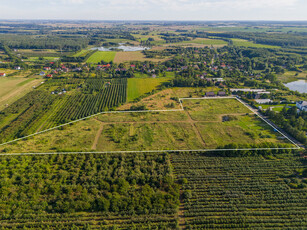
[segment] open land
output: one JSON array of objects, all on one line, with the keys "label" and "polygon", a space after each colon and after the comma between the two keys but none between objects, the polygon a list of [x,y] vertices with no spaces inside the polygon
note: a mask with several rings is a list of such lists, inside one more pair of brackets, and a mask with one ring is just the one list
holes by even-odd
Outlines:
[{"label": "open land", "polygon": [[[238,144],[262,144],[266,143],[285,144],[290,144],[269,126],[250,112],[247,108],[235,99],[195,99],[191,100],[183,100],[184,111],[148,112],[136,113],[125,113],[125,117],[122,113],[103,114],[75,124],[66,126],[64,130],[55,130],[40,134],[25,140],[18,141],[1,147],[0,151],[5,152],[33,152],[76,151],[78,148],[81,152],[94,150],[102,152],[115,151],[173,150],[185,150],[210,149],[224,146],[234,142]],[[173,93],[165,91],[164,94],[150,96],[152,97],[147,100],[154,100],[158,101],[163,96],[170,98]],[[70,137],[69,142],[64,140]]]}]

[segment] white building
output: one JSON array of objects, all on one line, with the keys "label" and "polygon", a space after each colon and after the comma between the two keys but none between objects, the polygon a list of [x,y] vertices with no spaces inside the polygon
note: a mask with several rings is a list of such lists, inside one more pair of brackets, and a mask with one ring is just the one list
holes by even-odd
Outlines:
[{"label": "white building", "polygon": [[298,101],[300,102],[296,102],[296,104],[297,108],[301,110],[302,111],[307,111],[307,101]]},{"label": "white building", "polygon": [[255,102],[256,100],[257,104],[268,104],[272,102],[274,102],[270,99],[256,99]]}]

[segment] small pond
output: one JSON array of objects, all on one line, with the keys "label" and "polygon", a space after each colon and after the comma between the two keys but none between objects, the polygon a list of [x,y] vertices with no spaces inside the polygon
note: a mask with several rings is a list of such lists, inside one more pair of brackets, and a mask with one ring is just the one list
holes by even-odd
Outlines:
[{"label": "small pond", "polygon": [[307,93],[307,81],[305,80],[299,80],[292,82],[285,84],[285,86],[289,88],[289,89],[293,91],[297,91],[301,93]]},{"label": "small pond", "polygon": [[132,46],[126,45],[122,43],[119,43],[119,45],[114,47],[96,47],[91,49],[96,49],[100,51],[106,51],[121,50],[125,52],[141,51],[150,49],[149,47],[137,46]]}]

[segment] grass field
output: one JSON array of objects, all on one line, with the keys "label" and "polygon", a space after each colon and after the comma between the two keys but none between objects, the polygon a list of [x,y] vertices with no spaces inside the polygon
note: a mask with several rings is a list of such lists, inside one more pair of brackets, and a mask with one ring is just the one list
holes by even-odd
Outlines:
[{"label": "grass field", "polygon": [[128,93],[127,97],[128,101],[132,101],[137,98],[146,93],[148,93],[156,89],[163,83],[168,81],[172,78],[164,77],[160,77],[162,78],[132,78],[128,79]]},{"label": "grass field", "polygon": [[[93,140],[99,128],[99,122],[94,119],[83,121],[65,127],[63,130],[54,130],[49,132],[43,133],[27,140],[18,141],[12,144],[8,148],[15,152],[39,152],[70,151],[83,151],[90,150]],[[5,146],[1,146],[0,149],[5,149]]]},{"label": "grass field", "polygon": [[180,43],[191,44],[189,43],[194,44],[192,43],[196,44],[207,45],[207,46],[216,45],[227,45],[228,43],[222,40],[216,39],[212,39],[200,38],[196,38],[196,39],[189,41],[185,41]]},{"label": "grass field", "polygon": [[233,40],[233,44],[236,46],[252,47],[259,48],[270,48],[275,49],[273,48],[277,49],[281,47],[277,46],[267,45],[262,44],[258,44],[242,39],[231,39]]},{"label": "grass field", "polygon": [[97,151],[114,151],[114,149],[119,150],[149,150],[156,149],[154,150],[181,149],[197,149],[202,148],[202,145],[197,138],[192,127],[189,123],[145,123],[137,122],[139,123],[105,125],[102,134],[99,139],[97,147]]},{"label": "grass field", "polygon": [[31,90],[33,86],[37,86],[43,80],[39,79],[30,78],[12,77],[1,77],[0,80],[0,110],[1,110],[6,107],[4,106],[12,103],[23,96]]},{"label": "grass field", "polygon": [[192,99],[194,100],[184,100],[183,103],[184,108],[188,111],[191,116],[193,120],[204,121],[220,121],[223,119],[221,119],[224,114],[238,114],[251,113],[251,111],[235,99],[212,99],[200,100],[196,100]]},{"label": "grass field", "polygon": [[278,79],[282,81],[283,83],[287,83],[298,80],[303,79],[303,80],[307,80],[307,71],[300,72],[292,71],[287,71],[283,74],[279,74],[277,75]]},{"label": "grass field", "polygon": [[114,61],[116,63],[121,63],[133,61],[144,61],[161,62],[167,60],[165,59],[160,59],[150,58],[146,58],[146,56],[141,52],[143,51],[134,51],[132,52],[117,52],[115,56]]},{"label": "grass field", "polygon": [[[165,150],[213,149],[224,146],[228,144],[262,144],[266,143],[285,144],[289,142],[276,132],[268,125],[253,114],[248,114],[249,111],[239,102],[234,99],[210,99],[208,100],[188,100],[183,102],[185,109],[184,111],[179,111],[132,113],[104,114],[88,120],[78,122],[74,125],[65,126],[64,130],[55,130],[32,137],[28,140],[20,141],[0,147],[0,152],[24,152],[89,151],[93,150],[100,151],[116,151]],[[154,98],[154,94],[147,99],[158,102],[163,98],[162,94]]]},{"label": "grass field", "polygon": [[87,63],[92,63],[96,64],[102,61],[106,62],[110,62],[114,60],[116,53],[117,52],[109,51],[97,51],[88,58]]}]

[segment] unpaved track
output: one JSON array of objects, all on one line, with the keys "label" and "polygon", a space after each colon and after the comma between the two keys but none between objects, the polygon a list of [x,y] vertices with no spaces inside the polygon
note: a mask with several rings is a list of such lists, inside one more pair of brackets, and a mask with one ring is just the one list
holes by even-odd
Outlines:
[{"label": "unpaved track", "polygon": [[98,130],[93,143],[91,148],[92,150],[96,150],[97,149],[97,145],[101,134],[103,130],[104,125],[103,124],[102,122],[100,125],[100,126],[99,130]]}]

